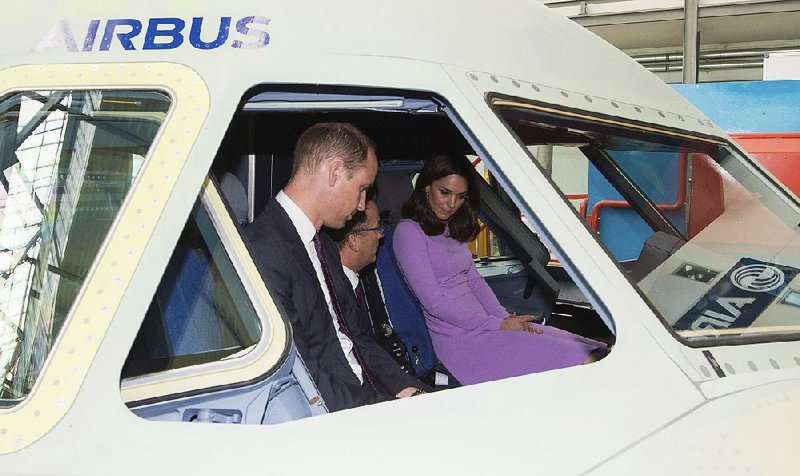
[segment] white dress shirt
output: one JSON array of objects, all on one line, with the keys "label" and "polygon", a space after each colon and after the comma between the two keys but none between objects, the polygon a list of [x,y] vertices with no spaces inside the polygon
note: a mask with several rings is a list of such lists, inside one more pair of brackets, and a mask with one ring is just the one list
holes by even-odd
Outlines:
[{"label": "white dress shirt", "polygon": [[[359,284],[360,280],[360,275],[343,264],[343,269],[345,274],[348,278],[351,284],[355,293],[356,288]],[[375,279],[378,285],[379,290],[381,294],[381,299],[384,304],[384,308],[387,316],[391,325],[393,325],[391,321],[391,316],[389,316],[388,310],[385,303],[386,302],[384,293],[383,292],[382,285],[378,272],[373,271]],[[372,316],[368,311],[368,316],[372,322]],[[370,305],[367,303],[368,307]]]},{"label": "white dress shirt", "polygon": [[354,291],[358,285],[360,279],[358,273],[357,273],[346,266],[344,264],[342,267],[345,274],[350,282],[352,287]]},{"label": "white dress shirt", "polygon": [[317,232],[311,221],[299,207],[282,190],[274,197],[286,212],[299,235],[315,270],[321,288],[325,298],[340,345],[349,364],[359,381],[363,384],[363,371],[355,356],[353,349],[353,344],[349,337],[341,331],[339,325],[327,285],[326,285],[321,263],[317,254],[313,239]]}]

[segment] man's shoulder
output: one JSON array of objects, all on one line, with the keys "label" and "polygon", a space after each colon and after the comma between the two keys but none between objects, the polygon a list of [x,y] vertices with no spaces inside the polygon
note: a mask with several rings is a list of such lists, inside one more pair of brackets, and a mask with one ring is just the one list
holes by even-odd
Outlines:
[{"label": "man's shoulder", "polygon": [[288,260],[282,259],[272,259],[265,261],[266,257],[285,256],[302,251],[302,245],[289,217],[283,209],[276,201],[272,200],[251,224],[244,229],[244,233],[262,266],[269,268],[281,267]]},{"label": "man's shoulder", "polygon": [[286,213],[277,201],[272,199],[266,206],[262,212],[244,230],[247,237],[252,239],[261,236],[280,235],[286,233],[287,228],[291,229],[291,221]]}]

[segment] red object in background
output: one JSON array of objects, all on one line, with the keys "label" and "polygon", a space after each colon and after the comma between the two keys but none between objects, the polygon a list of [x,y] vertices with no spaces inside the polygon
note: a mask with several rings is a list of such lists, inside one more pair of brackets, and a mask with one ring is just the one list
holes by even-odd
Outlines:
[{"label": "red object in background", "polygon": [[691,239],[724,212],[724,193],[722,179],[718,170],[719,168],[710,157],[704,154],[692,154],[692,181],[689,193],[690,207],[687,226],[687,238]]},{"label": "red object in background", "polygon": [[797,169],[800,164],[800,133],[746,133],[729,135],[746,151],[796,195],[800,197],[800,174]]}]

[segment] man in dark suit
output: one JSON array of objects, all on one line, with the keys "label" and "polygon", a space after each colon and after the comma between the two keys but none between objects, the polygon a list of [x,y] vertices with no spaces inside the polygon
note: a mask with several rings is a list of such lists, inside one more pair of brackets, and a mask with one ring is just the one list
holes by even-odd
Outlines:
[{"label": "man in dark suit", "polygon": [[[408,322],[409,316],[402,313],[390,315],[385,299],[383,284],[375,265],[379,246],[384,234],[385,228],[380,219],[380,212],[375,199],[374,186],[368,192],[364,211],[356,213],[340,230],[325,229],[337,245],[344,272],[351,284],[356,299],[368,320],[362,323],[378,342],[392,357],[404,372],[414,376],[425,383],[432,389],[456,388],[460,385],[444,366],[437,362],[431,370],[421,376],[416,372],[411,360],[412,355],[406,345],[394,330],[394,319],[399,318]],[[420,313],[419,319],[424,319]]]},{"label": "man in dark suit", "polygon": [[360,323],[364,320],[343,270],[336,246],[326,234],[318,232],[321,227],[340,228],[357,212],[364,210],[366,190],[371,186],[377,171],[375,149],[369,138],[352,125],[341,123],[323,123],[314,125],[302,134],[295,147],[292,176],[286,186],[245,231],[269,289],[291,323],[295,343],[329,410],[333,411],[417,394],[424,385],[403,372]]},{"label": "man in dark suit", "polygon": [[[362,323],[373,335],[378,343],[391,355],[404,372],[413,376],[410,357],[401,339],[395,334],[385,305],[381,283],[375,268],[375,262],[380,241],[383,236],[384,227],[380,220],[379,210],[373,193],[368,193],[364,211],[358,213],[346,223],[341,230],[326,230],[337,244],[344,272],[350,283],[359,305],[368,319]],[[369,192],[375,192],[373,187]]]}]

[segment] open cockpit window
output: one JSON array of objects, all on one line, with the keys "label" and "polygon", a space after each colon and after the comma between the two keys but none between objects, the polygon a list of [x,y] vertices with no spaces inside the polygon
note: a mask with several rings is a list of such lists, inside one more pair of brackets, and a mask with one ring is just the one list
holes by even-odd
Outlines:
[{"label": "open cockpit window", "polygon": [[721,141],[681,132],[661,130],[652,126],[558,112],[515,98],[493,97],[492,106],[598,238],[678,336],[693,346],[791,338],[800,333],[797,320],[800,315],[800,249],[798,204],[745,157]]},{"label": "open cockpit window", "polygon": [[27,91],[0,98],[0,304],[0,373],[0,399],[15,402],[26,398],[41,373],[113,223],[143,165],[171,104],[168,95],[155,91],[97,90],[62,90],[58,91]]},{"label": "open cockpit window", "polygon": [[312,88],[272,86],[253,90],[243,101],[241,108],[234,117],[212,167],[230,211],[236,216],[245,233],[267,204],[286,184],[291,174],[295,144],[302,133],[312,125],[322,122],[345,122],[355,125],[376,143],[379,166],[376,180],[377,204],[387,232],[378,251],[377,266],[390,321],[394,320],[393,309],[409,309],[404,305],[395,307],[390,301],[398,294],[404,294],[418,315],[413,324],[393,322],[391,331],[402,339],[415,376],[425,379],[435,373],[436,359],[419,306],[412,295],[395,292],[394,286],[405,286],[402,277],[383,277],[380,267],[392,231],[402,217],[401,208],[411,194],[417,176],[426,161],[441,153],[465,156],[477,165],[475,173],[480,184],[481,205],[478,216],[486,229],[471,246],[478,269],[507,311],[535,315],[539,320],[587,337],[613,342],[613,336],[604,322],[583,296],[567,272],[551,259],[551,253],[536,236],[504,190],[491,179],[493,163],[445,100],[432,95],[384,90],[374,91],[344,87]]}]

